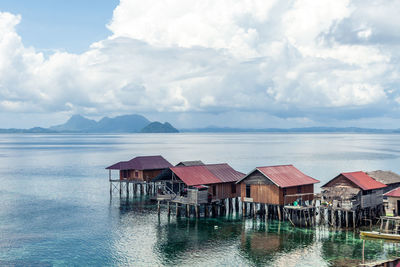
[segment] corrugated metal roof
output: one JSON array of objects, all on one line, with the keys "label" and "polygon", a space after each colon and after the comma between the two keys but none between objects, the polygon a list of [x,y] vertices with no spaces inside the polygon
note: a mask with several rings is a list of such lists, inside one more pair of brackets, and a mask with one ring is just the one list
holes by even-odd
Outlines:
[{"label": "corrugated metal roof", "polygon": [[192,166],[205,165],[201,160],[197,160],[195,161],[184,161],[180,162],[177,164],[175,165],[178,166]]},{"label": "corrugated metal roof", "polygon": [[190,186],[207,184],[220,183],[221,181],[212,173],[204,166],[181,166],[177,167],[172,167],[170,168],[175,174],[177,176],[187,185]]},{"label": "corrugated metal roof", "polygon": [[232,168],[232,167],[225,163],[223,164],[212,164],[206,165],[207,169],[223,182],[235,182],[239,180],[245,176],[245,174],[237,171]]},{"label": "corrugated metal roof", "polygon": [[384,195],[384,196],[393,197],[399,197],[400,199],[400,187],[396,188],[390,191],[385,194]]},{"label": "corrugated metal roof", "polygon": [[172,167],[170,168],[183,182],[189,186],[202,185],[231,182],[235,182],[244,176],[245,174],[236,171],[232,167],[225,163],[221,164],[211,164],[196,166],[186,166]]},{"label": "corrugated metal roof", "polygon": [[341,175],[342,175],[351,181],[358,186],[363,190],[369,190],[382,188],[386,187],[386,185],[373,179],[365,173],[361,171],[359,171],[355,172],[341,173]]},{"label": "corrugated metal roof", "polygon": [[378,170],[374,171],[366,172],[367,175],[380,182],[387,185],[396,183],[400,183],[400,175],[391,171],[387,171]]},{"label": "corrugated metal roof", "polygon": [[240,181],[245,179],[252,173],[257,170],[260,172],[278,186],[282,188],[318,183],[321,182],[320,181],[306,175],[300,171],[292,165],[279,165],[277,166],[272,166],[258,167],[247,175],[242,179]]},{"label": "corrugated metal roof", "polygon": [[164,169],[170,167],[172,167],[172,164],[171,164],[161,156],[157,155],[158,156],[142,156],[136,157],[132,159],[129,161],[122,161],[112,165],[106,168],[107,169],[124,170],[149,170]]}]

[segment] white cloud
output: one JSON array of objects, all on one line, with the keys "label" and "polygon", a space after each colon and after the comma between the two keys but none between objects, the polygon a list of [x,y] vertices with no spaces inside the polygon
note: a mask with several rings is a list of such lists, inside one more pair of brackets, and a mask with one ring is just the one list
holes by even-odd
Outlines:
[{"label": "white cloud", "polygon": [[[142,113],[165,112],[202,114],[215,113],[225,114],[230,111],[263,114],[274,117],[283,117],[308,123],[314,119],[320,119],[318,110],[328,108],[353,111],[356,106],[361,112],[349,114],[349,119],[365,116],[363,110],[375,105],[386,106],[378,112],[388,113],[398,108],[399,90],[399,53],[397,42],[392,41],[400,36],[391,20],[398,21],[400,6],[393,0],[387,6],[382,2],[367,3],[363,1],[337,0],[312,1],[302,0],[284,2],[247,0],[201,1],[187,0],[155,1],[121,0],[108,27],[113,32],[108,39],[96,42],[83,54],[56,52],[46,58],[34,48],[25,47],[15,28],[21,20],[20,16],[7,13],[0,13],[0,111],[5,112],[80,113],[93,116],[112,115],[134,112]],[[328,113],[324,116],[335,116],[334,112]]]}]

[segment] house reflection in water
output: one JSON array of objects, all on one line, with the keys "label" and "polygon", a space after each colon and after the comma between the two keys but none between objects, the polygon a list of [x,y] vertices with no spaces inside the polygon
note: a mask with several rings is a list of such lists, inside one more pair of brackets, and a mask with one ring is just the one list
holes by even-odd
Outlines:
[{"label": "house reflection in water", "polygon": [[218,250],[231,248],[236,243],[240,236],[242,230],[240,220],[234,221],[217,220],[199,219],[189,220],[185,218],[173,218],[170,223],[160,223],[157,227],[156,233],[157,239],[153,249],[156,255],[158,255],[163,265],[178,265],[182,264],[187,260],[191,258],[207,255],[211,255]]},{"label": "house reflection in water", "polygon": [[[314,241],[314,231],[301,229],[296,229],[289,227],[287,223],[274,222],[270,224],[257,224],[250,229],[243,229],[241,235],[241,241],[240,248],[244,257],[252,264],[258,266],[271,265],[278,266],[288,264],[288,261],[282,262],[282,252],[286,255],[291,254],[291,259],[295,260],[296,254],[301,256],[304,249],[313,245]],[[290,257],[284,257],[287,259]]]}]

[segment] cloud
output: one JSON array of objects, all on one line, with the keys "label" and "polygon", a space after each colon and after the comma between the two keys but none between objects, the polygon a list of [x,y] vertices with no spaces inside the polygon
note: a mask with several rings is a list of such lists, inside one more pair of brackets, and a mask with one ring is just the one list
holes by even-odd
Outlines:
[{"label": "cloud", "polygon": [[[94,116],[113,115],[136,112],[146,114],[176,114],[176,122],[186,127],[196,126],[192,116],[221,118],[232,126],[246,126],[245,115],[236,115],[228,121],[225,114],[252,114],[252,125],[282,120],[282,126],[292,123],[323,124],[330,120],[350,120],[377,117],[397,117],[399,104],[399,57],[397,24],[400,7],[397,2],[335,0],[331,1],[294,0],[290,1],[200,1],[189,0],[155,1],[121,0],[108,26],[112,34],[105,40],[99,40],[82,54],[56,52],[47,57],[31,47],[25,47],[15,28],[21,20],[20,16],[4,12],[0,14],[0,111],[9,113],[26,112],[69,114],[78,113]],[[190,118],[186,122],[181,118]]]}]

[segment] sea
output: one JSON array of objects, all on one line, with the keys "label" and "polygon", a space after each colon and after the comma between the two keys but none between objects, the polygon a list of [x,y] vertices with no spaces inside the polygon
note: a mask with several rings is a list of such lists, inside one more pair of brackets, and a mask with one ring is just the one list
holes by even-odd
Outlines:
[{"label": "sea", "polygon": [[363,262],[370,262],[400,257],[399,243],[360,239],[358,232],[334,230],[325,227],[307,228],[294,228],[284,222],[253,220],[235,213],[215,218],[191,218],[168,216],[165,207],[161,207],[161,215],[157,215],[157,206],[145,196],[131,194],[129,198],[119,197],[118,192],[110,198],[107,165],[142,155],[162,155],[173,164],[187,160],[201,160],[206,163],[226,163],[246,174],[258,166],[293,164],[307,175],[322,181],[314,187],[318,193],[321,186],[341,172],[364,170],[390,170],[400,173],[400,135],[390,134],[327,134],[217,133],[180,133],[176,134],[0,134],[0,266],[268,266],[354,266]]}]

